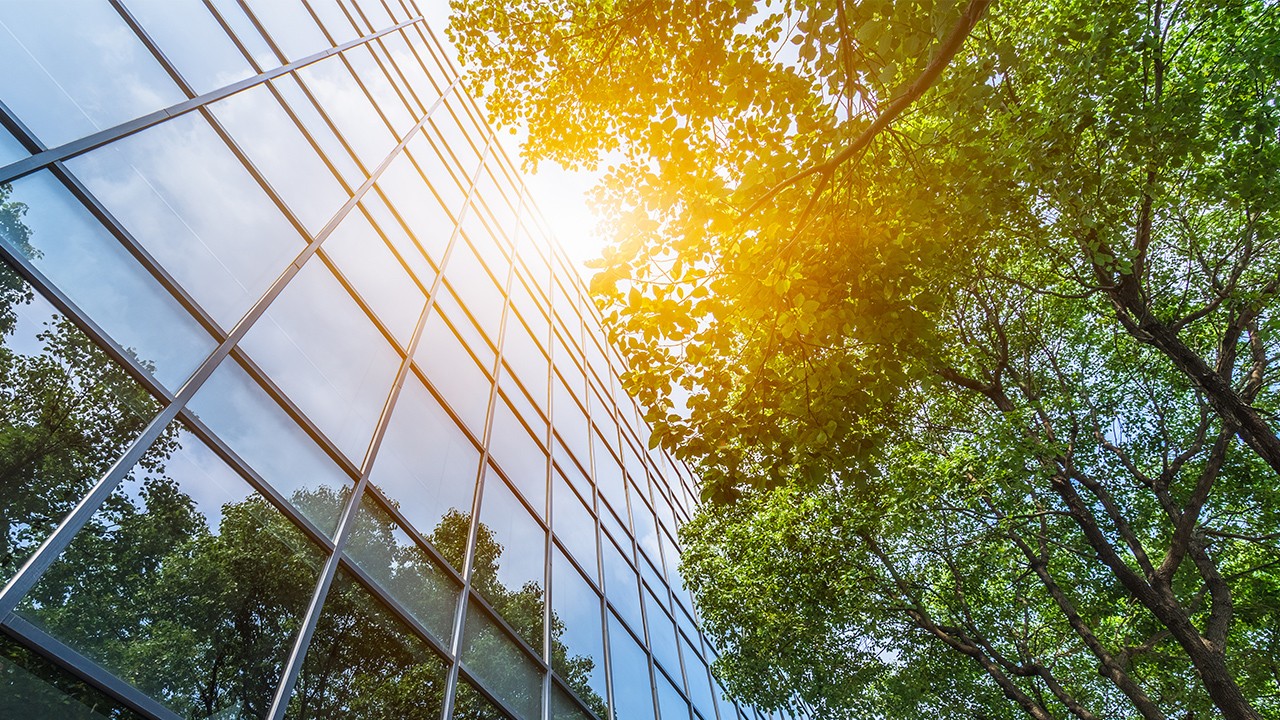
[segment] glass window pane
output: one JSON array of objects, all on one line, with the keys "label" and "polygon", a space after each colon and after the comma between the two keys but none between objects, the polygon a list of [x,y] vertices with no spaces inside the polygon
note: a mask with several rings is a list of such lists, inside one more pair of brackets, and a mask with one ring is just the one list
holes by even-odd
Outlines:
[{"label": "glass window pane", "polygon": [[369,718],[434,718],[441,714],[447,669],[444,663],[426,643],[382,605],[345,570],[340,570],[328,594],[285,716],[291,720],[365,720]]},{"label": "glass window pane", "polygon": [[646,589],[643,594],[649,628],[650,649],[656,661],[673,677],[680,678],[681,669],[675,627],[671,617],[661,608],[664,604],[656,599],[651,592]]},{"label": "glass window pane", "polygon": [[[451,514],[470,516],[481,453],[416,376],[409,376],[400,394],[370,474],[370,480],[393,502],[399,503],[399,509],[421,534],[428,535],[439,529],[442,520]],[[454,566],[461,569],[460,559]]]},{"label": "glass window pane", "polygon": [[254,71],[242,54],[206,7],[198,0],[130,0],[127,7],[188,84],[199,94],[230,85],[253,75]]},{"label": "glass window pane", "polygon": [[548,458],[540,444],[520,421],[506,400],[500,397],[495,402],[489,446],[491,456],[533,508],[539,517],[545,517],[546,495],[546,478]]},{"label": "glass window pane", "polygon": [[377,167],[396,144],[394,137],[384,121],[379,117],[366,94],[339,58],[331,57],[298,70],[297,74],[319,102],[344,138],[349,142],[367,170]]},{"label": "glass window pane", "polygon": [[428,553],[416,544],[376,499],[367,494],[362,499],[355,527],[344,552],[397,600],[423,625],[444,642],[449,637],[460,587]]},{"label": "glass window pane", "polygon": [[486,418],[492,382],[463,345],[438,308],[433,308],[427,319],[423,337],[415,356],[415,362],[476,439],[482,437]]},{"label": "glass window pane", "polygon": [[275,192],[314,236],[333,216],[349,196],[300,131],[298,127],[265,85],[259,85],[208,106],[250,161],[262,174]]},{"label": "glass window pane", "polygon": [[269,81],[301,123],[306,133],[317,145],[324,156],[350,188],[360,187],[368,175],[359,166],[352,152],[343,144],[299,83],[293,74],[288,74]]},{"label": "glass window pane", "polygon": [[0,3],[0,93],[6,103],[48,147],[53,147],[182,101],[186,98],[112,7],[101,0],[70,0],[54,3],[37,0],[12,0]]},{"label": "glass window pane", "polygon": [[398,137],[402,137],[413,125],[415,120],[398,91],[384,71],[375,60],[369,46],[358,46],[349,49],[342,54],[354,71],[374,98],[377,106],[393,127]]},{"label": "glass window pane", "polygon": [[68,161],[68,166],[112,213],[222,326],[230,328],[259,297],[301,250],[303,240],[234,155],[198,113],[190,113]]},{"label": "glass window pane", "polygon": [[289,61],[294,61],[328,48],[329,43],[311,15],[299,0],[250,0],[249,5],[255,17]]},{"label": "glass window pane", "polygon": [[697,657],[687,639],[681,636],[681,645],[690,695],[695,707],[704,718],[715,718],[715,706],[709,681],[708,668],[706,664],[701,658]]},{"label": "glass window pane", "polygon": [[609,612],[609,633],[610,657],[613,681],[613,707],[615,720],[653,720],[654,714],[652,691],[647,657],[642,648],[626,630],[616,616]]},{"label": "glass window pane", "polygon": [[113,361],[8,267],[0,262],[0,435],[0,518],[0,582],[6,582],[106,470],[125,451],[159,409],[154,400]]},{"label": "glass window pane", "polygon": [[515,711],[522,720],[534,720],[541,715],[542,673],[533,662],[504,631],[473,603],[468,603],[461,657],[468,669]]},{"label": "glass window pane", "polygon": [[0,168],[18,160],[26,158],[30,154],[20,142],[10,133],[2,127],[0,127]]},{"label": "glass window pane", "polygon": [[445,249],[453,230],[453,222],[420,174],[408,155],[402,153],[391,162],[377,181],[377,187],[382,191],[418,241],[426,255],[437,265],[442,261]]},{"label": "glass window pane", "polygon": [[[572,697],[557,685],[553,684],[551,700],[551,720],[591,720],[591,716],[584,712]],[[601,718],[606,718],[608,714],[600,714]]]},{"label": "glass window pane", "polygon": [[337,43],[341,44],[356,39],[359,35],[344,9],[340,4],[339,0],[309,0],[309,5],[316,13],[324,27]]},{"label": "glass window pane", "polygon": [[660,708],[660,715],[663,720],[689,720],[690,716],[689,707],[687,703],[681,696],[672,681],[659,671],[656,675],[658,682],[658,696]]},{"label": "glass window pane", "polygon": [[502,480],[490,469],[485,480],[471,581],[473,586],[533,648],[542,648],[546,541],[545,532]]},{"label": "glass window pane", "polygon": [[62,720],[142,720],[142,716],[136,714],[60,668],[56,665],[5,636],[0,635],[0,717],[17,720],[56,717]]},{"label": "glass window pane", "polygon": [[227,358],[188,403],[188,407],[234,452],[323,531],[331,535],[336,526],[339,509],[350,490],[351,480],[334,462],[232,358]]},{"label": "glass window pane", "polygon": [[280,61],[253,24],[237,0],[211,0],[212,5],[216,7],[218,13],[232,30],[236,37],[246,48],[260,69],[270,69],[281,65]]},{"label": "glass window pane", "polygon": [[19,606],[19,614],[187,718],[262,716],[267,710],[298,625],[312,595],[323,555],[299,530],[192,435],[175,425],[157,442],[148,459],[134,469]]},{"label": "glass window pane", "polygon": [[213,340],[177,302],[58,180],[45,170],[0,188],[0,239],[26,257],[122,347],[127,349],[166,386],[175,391],[215,346]]},{"label": "glass window pane", "polygon": [[362,212],[353,209],[324,243],[323,252],[334,261],[346,279],[372,308],[402,347],[406,347],[427,299],[421,289],[411,278],[383,239],[374,229]]},{"label": "glass window pane", "polygon": [[593,581],[597,580],[597,560],[595,520],[589,509],[569,487],[558,473],[553,473],[554,498],[553,529],[556,536]]},{"label": "glass window pane", "polygon": [[552,581],[552,667],[578,696],[601,718],[608,718],[604,699],[606,695],[602,618],[600,597],[558,549],[553,552]]},{"label": "glass window pane", "polygon": [[644,626],[640,609],[639,582],[636,574],[614,543],[605,538],[602,544],[602,554],[605,579],[606,597],[637,634],[641,633]]},{"label": "glass window pane", "polygon": [[423,288],[431,288],[437,274],[435,267],[427,258],[420,245],[408,234],[398,218],[392,212],[378,193],[370,192],[361,199],[361,207],[375,227],[390,241],[400,258],[408,267]]},{"label": "glass window pane", "polygon": [[458,720],[507,720],[510,716],[495,705],[470,682],[465,677],[460,677],[456,689],[453,719]]},{"label": "glass window pane", "polygon": [[357,466],[361,464],[402,359],[324,264],[316,257],[299,272],[240,343],[242,348],[338,448]]}]

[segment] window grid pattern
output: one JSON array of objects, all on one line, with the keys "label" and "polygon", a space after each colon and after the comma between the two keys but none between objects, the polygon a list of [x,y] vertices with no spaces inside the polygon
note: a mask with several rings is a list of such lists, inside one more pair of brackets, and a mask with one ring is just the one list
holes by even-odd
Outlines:
[{"label": "window grid pattern", "polygon": [[[440,703],[442,718],[492,711],[494,717],[672,717],[723,720],[760,715],[728,703],[706,668],[715,655],[698,631],[694,609],[677,576],[675,530],[694,506],[689,473],[661,451],[646,451],[648,434],[635,403],[619,387],[623,361],[604,339],[599,315],[474,100],[461,91],[457,72],[412,0],[296,0],[293,4],[204,0],[185,4],[234,48],[226,63],[246,68],[224,85],[207,90],[178,58],[183,48],[156,16],[154,3],[102,0],[145,51],[145,59],[185,98],[161,108],[135,101],[135,115],[49,147],[41,140],[44,120],[25,111],[49,88],[19,84],[0,93],[0,124],[24,150],[0,168],[0,187],[23,188],[28,178],[47,176],[101,225],[101,231],[207,340],[202,357],[176,382],[101,319],[106,311],[9,236],[0,236],[0,252],[6,265],[158,403],[156,413],[6,580],[0,595],[0,629],[144,718],[185,716],[36,622],[24,611],[44,579],[177,422],[278,512],[324,557],[280,668],[266,716],[294,717],[334,587],[354,585],[445,666]],[[287,260],[246,293],[243,312],[216,312],[142,225],[123,216],[122,200],[102,196],[85,164],[182,122],[217,141],[209,153],[232,158],[247,188],[297,236],[279,239]],[[214,377],[234,374],[247,382],[339,478],[333,512],[309,510],[253,455],[258,451],[222,431],[200,397]],[[459,438],[452,452],[474,460],[443,484],[462,485],[468,500],[433,529],[410,517],[415,499],[381,485],[389,440],[408,402],[406,387]],[[419,554],[446,591],[438,622],[359,559],[360,523],[371,513],[404,538],[402,552]],[[582,581],[586,606],[597,608],[600,684],[562,675],[560,655],[575,653],[560,637],[569,618],[558,617],[555,559]],[[383,368],[323,363],[330,350],[307,332],[351,332],[354,325],[300,329],[300,313],[319,296],[302,296],[314,283],[360,327],[369,353],[387,357]],[[523,551],[541,559],[514,567],[530,579],[509,588],[492,556],[499,527],[511,514],[524,524],[504,552]],[[461,392],[487,398],[482,417],[468,418],[457,385],[431,368],[443,344],[457,347],[453,368],[475,380]],[[391,302],[364,264],[374,254],[406,290]],[[349,403],[334,412],[297,385],[319,379]],[[605,662],[624,641],[641,646],[642,667]],[[650,690],[648,708],[622,707],[620,698],[639,682]],[[497,646],[510,651],[500,662],[527,667],[525,682],[492,665]],[[362,427],[342,427],[359,400],[372,408]],[[293,363],[272,353],[272,331],[299,354]],[[252,97],[252,123],[235,122],[234,103]],[[316,170],[306,179],[285,172],[304,156]],[[261,137],[268,112],[280,117],[280,136]],[[570,525],[570,507],[589,510],[590,526]],[[56,38],[22,38],[7,25],[5,41],[56,42]],[[459,548],[444,531],[450,518],[461,526]],[[605,547],[619,549],[617,566],[605,560]],[[90,101],[72,97],[93,120]],[[293,152],[282,164],[273,144]],[[347,389],[356,372],[368,381]]]}]

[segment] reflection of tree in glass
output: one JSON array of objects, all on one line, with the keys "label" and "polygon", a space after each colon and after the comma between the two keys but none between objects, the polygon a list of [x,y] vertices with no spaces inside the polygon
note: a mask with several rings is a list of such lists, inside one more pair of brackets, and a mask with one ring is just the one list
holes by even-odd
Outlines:
[{"label": "reflection of tree in glass", "polygon": [[[16,351],[8,340],[17,328],[20,312],[36,298],[30,286],[7,265],[0,263],[0,394],[0,579],[7,579],[136,436],[157,409],[155,403],[126,373],[66,319],[57,316],[36,336],[41,352],[29,355]],[[12,188],[0,185],[0,238],[18,252],[32,256],[38,253],[30,244],[30,230],[22,222],[26,206],[9,200]],[[166,438],[142,462],[152,468],[168,447]]]},{"label": "reflection of tree in glass", "polygon": [[[251,718],[265,714],[315,584],[320,553],[276,508],[259,496],[223,505],[216,530],[164,467],[188,436],[173,428],[151,447],[124,488],[114,493],[22,604],[20,614],[187,718]],[[0,263],[0,464],[0,582],[8,578],[153,417],[159,406],[123,369],[64,317],[54,316],[34,337],[37,345],[18,351],[11,342],[24,308],[36,301],[32,288],[8,266]],[[400,718],[437,713],[443,694],[443,661],[377,603],[359,583],[344,573],[330,592],[289,711],[295,718]],[[361,566],[398,598],[410,597],[434,614],[437,627],[447,627],[455,607],[453,582],[423,552],[395,544],[391,517],[383,515],[360,525],[350,543],[361,548]],[[524,637],[541,637],[545,597],[539,584],[507,589],[496,576],[502,549],[487,526],[480,525],[474,585]],[[553,667],[603,717],[604,702],[587,684],[594,660],[570,654],[562,640],[564,623],[551,617]],[[0,186],[0,238],[21,253],[35,257],[21,203],[11,202],[9,186]],[[470,516],[452,510],[428,537],[447,560],[461,568]],[[454,716],[471,720],[501,717],[477,692],[459,693]],[[341,507],[342,496],[332,488],[296,492],[290,502],[302,509]],[[93,692],[73,682],[61,691],[88,700]],[[0,678],[0,694],[18,690],[10,679]],[[54,710],[47,702],[33,698],[32,711]],[[503,678],[490,677],[495,686],[508,687]]]}]

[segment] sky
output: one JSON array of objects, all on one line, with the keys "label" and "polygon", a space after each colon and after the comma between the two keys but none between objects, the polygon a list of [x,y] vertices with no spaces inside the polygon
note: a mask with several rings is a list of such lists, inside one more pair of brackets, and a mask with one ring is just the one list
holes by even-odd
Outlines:
[{"label": "sky", "polygon": [[[524,174],[531,194],[566,253],[584,278],[589,277],[594,271],[584,267],[584,263],[599,256],[605,241],[595,232],[596,218],[588,206],[587,193],[603,174],[595,171],[569,171],[550,161],[541,162],[536,172]],[[447,0],[417,0],[429,26],[451,55],[451,60],[457,65],[456,54],[444,31],[448,23],[449,9]],[[519,164],[520,141],[525,134],[520,127],[514,135],[501,127],[496,134],[510,156]],[[484,100],[477,98],[482,108]],[[460,68],[464,75],[467,68]]]}]

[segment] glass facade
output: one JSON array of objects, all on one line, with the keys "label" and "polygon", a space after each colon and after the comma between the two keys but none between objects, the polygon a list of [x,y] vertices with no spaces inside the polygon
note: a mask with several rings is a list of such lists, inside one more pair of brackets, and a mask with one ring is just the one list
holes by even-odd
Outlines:
[{"label": "glass facade", "polygon": [[606,342],[580,279],[553,240],[519,176],[412,0],[6,0],[0,3],[0,379],[0,714],[6,718],[535,718],[729,720],[762,717],[728,702],[707,669],[713,657],[678,575],[675,530],[694,502],[687,470],[647,447],[648,432],[619,384],[620,358]]}]

